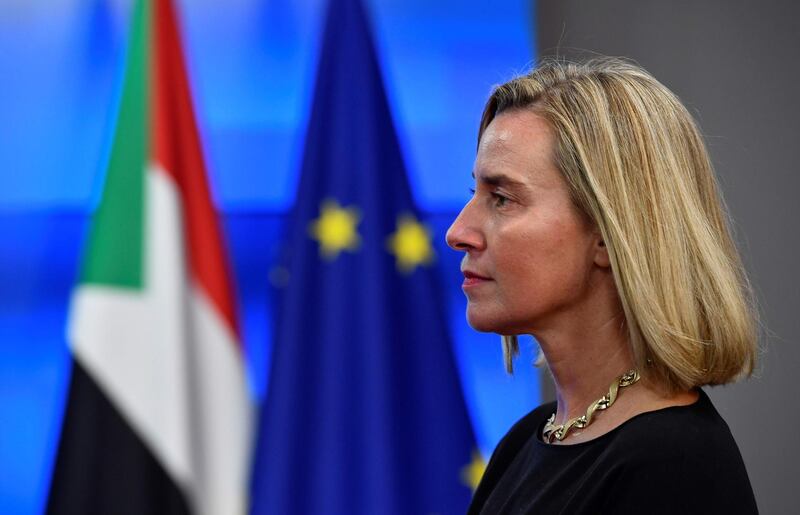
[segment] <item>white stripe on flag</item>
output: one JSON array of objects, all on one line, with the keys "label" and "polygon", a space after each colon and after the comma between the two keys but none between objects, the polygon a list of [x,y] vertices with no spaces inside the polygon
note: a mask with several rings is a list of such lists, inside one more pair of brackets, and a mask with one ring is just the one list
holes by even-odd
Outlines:
[{"label": "white stripe on flag", "polygon": [[196,514],[243,515],[247,508],[247,483],[252,430],[252,411],[245,378],[245,368],[234,336],[205,293],[188,280],[184,246],[183,220],[180,194],[172,179],[162,170],[152,166],[146,174],[145,269],[144,290],[136,291],[89,284],[80,286],[74,294],[69,337],[74,354],[187,495]]}]

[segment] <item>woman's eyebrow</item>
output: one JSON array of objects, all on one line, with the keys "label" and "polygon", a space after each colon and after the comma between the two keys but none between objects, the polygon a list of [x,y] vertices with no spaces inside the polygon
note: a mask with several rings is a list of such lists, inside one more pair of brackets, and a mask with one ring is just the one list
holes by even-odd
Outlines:
[{"label": "woman's eyebrow", "polygon": [[[513,187],[525,189],[527,187],[525,183],[501,173],[494,174],[482,174],[479,179],[482,183],[497,187]],[[473,179],[476,179],[474,172],[472,174]]]}]

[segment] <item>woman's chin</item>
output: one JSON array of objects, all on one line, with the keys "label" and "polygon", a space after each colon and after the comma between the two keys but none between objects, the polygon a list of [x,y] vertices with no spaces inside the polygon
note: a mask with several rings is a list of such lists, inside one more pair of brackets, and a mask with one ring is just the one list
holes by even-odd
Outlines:
[{"label": "woman's chin", "polygon": [[481,332],[494,332],[500,334],[504,334],[502,330],[503,326],[499,317],[467,307],[467,323],[475,330]]},{"label": "woman's chin", "polygon": [[495,309],[485,309],[487,306],[480,306],[476,304],[467,304],[466,316],[468,324],[476,331],[504,335],[531,334],[529,320],[523,320],[510,317],[507,310],[499,307]]}]

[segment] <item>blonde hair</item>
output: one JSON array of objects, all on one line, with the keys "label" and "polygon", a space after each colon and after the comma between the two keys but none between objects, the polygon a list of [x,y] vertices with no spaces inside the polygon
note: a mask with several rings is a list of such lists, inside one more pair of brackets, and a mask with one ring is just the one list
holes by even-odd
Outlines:
[{"label": "blonde hair", "polygon": [[[530,73],[495,88],[483,111],[478,140],[497,113],[513,109],[532,109],[549,122],[555,134],[555,161],[571,191],[575,205],[597,226],[608,249],[615,283],[622,305],[635,361],[641,373],[669,390],[687,390],[696,386],[723,384],[752,373],[757,353],[756,317],[751,290],[733,239],[707,150],[695,122],[678,98],[642,68],[620,59],[602,58],[580,64],[546,61]],[[515,339],[503,339],[506,366],[508,370],[518,349]]]}]

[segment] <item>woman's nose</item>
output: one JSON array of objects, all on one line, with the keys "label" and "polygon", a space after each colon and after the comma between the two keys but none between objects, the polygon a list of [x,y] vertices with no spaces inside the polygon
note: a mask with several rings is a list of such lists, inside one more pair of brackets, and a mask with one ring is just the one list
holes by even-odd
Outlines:
[{"label": "woman's nose", "polygon": [[469,202],[462,210],[449,228],[446,234],[446,243],[453,249],[459,251],[480,250],[485,246],[482,234],[474,223],[471,211]]}]

